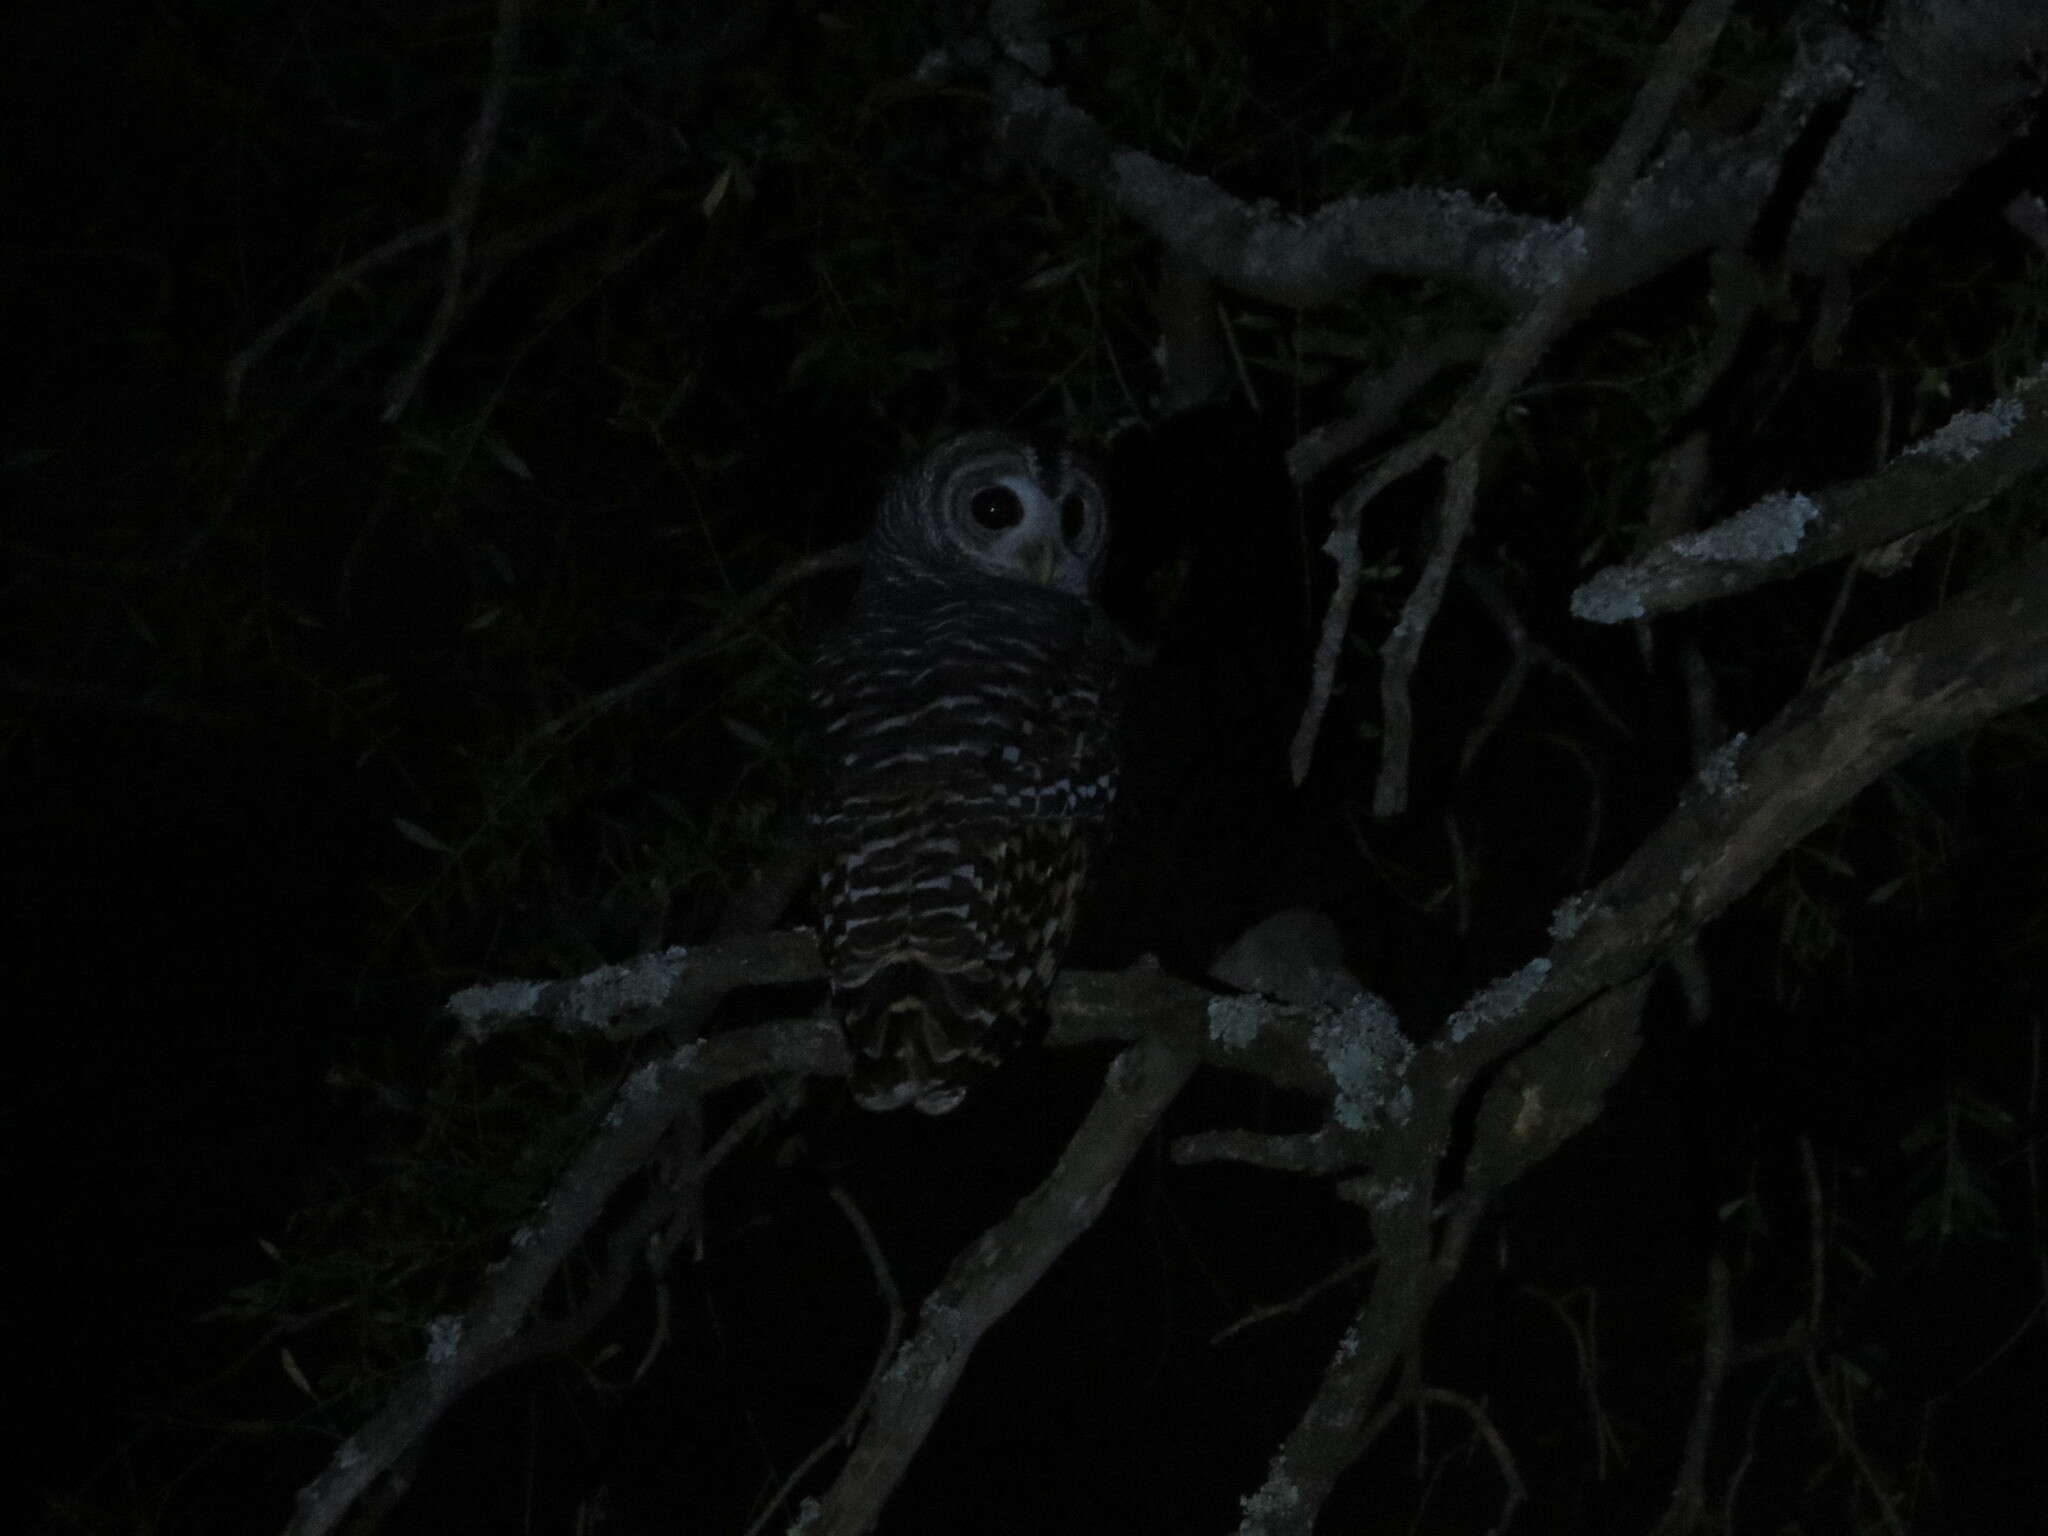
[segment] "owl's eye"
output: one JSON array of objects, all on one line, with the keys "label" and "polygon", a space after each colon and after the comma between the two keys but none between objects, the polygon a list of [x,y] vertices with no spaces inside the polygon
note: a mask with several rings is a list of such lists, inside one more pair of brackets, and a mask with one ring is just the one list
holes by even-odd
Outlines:
[{"label": "owl's eye", "polygon": [[1086,526],[1087,518],[1087,506],[1084,498],[1078,491],[1070,494],[1061,502],[1061,530],[1064,541],[1071,546],[1079,540]]},{"label": "owl's eye", "polygon": [[995,531],[1014,527],[1022,520],[1024,511],[1022,503],[1016,492],[1003,484],[983,488],[974,494],[970,503],[970,511],[975,521],[984,529]]}]

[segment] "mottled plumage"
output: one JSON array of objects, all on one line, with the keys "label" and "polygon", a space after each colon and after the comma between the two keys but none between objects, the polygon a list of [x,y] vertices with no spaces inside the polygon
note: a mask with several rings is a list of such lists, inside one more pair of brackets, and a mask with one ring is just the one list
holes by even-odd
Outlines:
[{"label": "mottled plumage", "polygon": [[821,942],[853,1059],[852,1092],[866,1108],[944,1111],[1043,1019],[1046,995],[1061,962],[1086,870],[1089,834],[1105,815],[1116,784],[1109,701],[1118,648],[1091,595],[1108,535],[1101,489],[1079,460],[994,432],[953,438],[929,454],[884,495],[849,625],[819,653],[814,680],[826,771],[813,821],[821,852]]}]

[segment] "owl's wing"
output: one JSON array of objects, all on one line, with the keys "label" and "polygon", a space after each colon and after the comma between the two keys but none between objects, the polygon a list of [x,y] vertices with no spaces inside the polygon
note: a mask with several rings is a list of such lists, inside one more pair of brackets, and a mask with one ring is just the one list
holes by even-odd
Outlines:
[{"label": "owl's wing", "polygon": [[853,1060],[852,1091],[871,1110],[911,1104],[932,1114],[949,1109],[1043,1019],[1045,999],[1066,943],[1087,862],[1085,827],[1103,817],[1114,788],[1116,746],[1108,720],[1115,648],[1094,646],[1073,608],[1026,593],[1001,593],[934,614],[882,615],[857,640],[822,653],[816,675],[830,787],[814,818],[821,846],[821,940]]}]

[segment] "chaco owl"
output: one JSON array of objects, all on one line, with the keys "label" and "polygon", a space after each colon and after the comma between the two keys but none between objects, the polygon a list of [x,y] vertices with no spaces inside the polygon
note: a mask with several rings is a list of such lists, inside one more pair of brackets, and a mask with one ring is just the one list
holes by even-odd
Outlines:
[{"label": "chaco owl", "polygon": [[1069,937],[1093,834],[1107,814],[1117,775],[1110,702],[1119,648],[1092,595],[1107,541],[1106,504],[1098,482],[1078,458],[993,431],[947,440],[911,468],[883,496],[849,623],[817,656],[814,689],[825,767],[813,823],[821,858],[821,945],[852,1058],[852,1094],[866,1108],[945,1112],[1044,1017],[1047,995]]}]

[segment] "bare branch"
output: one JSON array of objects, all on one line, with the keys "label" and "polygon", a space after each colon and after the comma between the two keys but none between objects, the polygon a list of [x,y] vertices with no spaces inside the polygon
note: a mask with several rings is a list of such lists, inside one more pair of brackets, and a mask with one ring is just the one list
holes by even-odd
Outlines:
[{"label": "bare branch", "polygon": [[1457,330],[1420,340],[1373,380],[1356,386],[1361,404],[1350,418],[1310,430],[1287,453],[1289,474],[1297,485],[1305,484],[1350,454],[1392,430],[1409,401],[1440,374],[1452,368],[1477,361],[1485,355],[1488,337],[1475,330]]},{"label": "bare branch", "polygon": [[[1681,140],[1627,192],[1617,212],[1617,237],[1589,267],[1576,223],[1519,215],[1459,191],[1416,188],[1340,198],[1302,215],[1239,199],[1210,180],[1112,140],[1092,116],[1021,68],[995,57],[952,56],[928,73],[979,74],[993,91],[998,138],[1012,153],[1101,195],[1178,256],[1225,287],[1253,298],[1303,308],[1342,300],[1376,275],[1401,275],[1458,280],[1512,309],[1520,309],[1552,288],[1568,270],[1591,298],[1627,290],[1703,251],[1740,240],[1770,188],[1773,170],[1816,106],[1846,91],[1865,52],[1845,30],[1822,23],[1811,28],[1777,98],[1750,133],[1714,141]],[[1640,164],[1656,134],[1625,129],[1615,146]],[[1670,94],[1657,91],[1639,100],[1646,114],[1662,110]],[[1690,47],[1693,36],[1674,32],[1672,42]]]},{"label": "bare branch", "polygon": [[[1339,570],[1291,759],[1299,783],[1328,705],[1358,583],[1357,520],[1386,485],[1437,457],[1452,462],[1481,446],[1500,405],[1574,315],[1603,294],[1630,287],[1699,249],[1734,245],[1754,220],[1782,159],[1816,108],[1874,77],[1874,87],[1850,106],[1797,216],[1787,261],[1793,271],[1835,270],[1938,199],[2024,128],[2023,106],[2039,91],[2023,62],[2048,24],[2025,0],[1979,0],[1972,6],[1921,6],[1888,33],[1882,68],[1848,31],[1817,19],[1802,32],[1800,53],[1758,128],[1740,138],[1702,144],[1680,135],[1657,165],[1637,177],[1674,106],[1704,63],[1728,11],[1726,0],[1699,0],[1685,12],[1603,162],[1578,220],[1561,225],[1503,219],[1449,196],[1412,192],[1340,200],[1299,219],[1244,204],[1205,179],[1113,142],[1093,119],[1015,65],[993,56],[949,61],[989,79],[997,104],[999,134],[1010,150],[1104,194],[1185,261],[1239,291],[1294,305],[1340,297],[1376,271],[1450,273],[1535,311],[1502,343],[1484,377],[1432,439],[1399,452],[1341,503],[1327,547]],[[1396,704],[1375,802],[1382,815],[1406,802],[1401,671],[1433,612],[1425,586],[1404,607],[1387,694]],[[1433,562],[1455,553],[1455,518],[1448,516]]]},{"label": "bare branch", "polygon": [[479,1300],[464,1315],[439,1318],[431,1325],[426,1358],[387,1400],[386,1406],[338,1448],[326,1469],[302,1490],[287,1536],[315,1536],[333,1530],[375,1480],[409,1454],[449,1407],[474,1386],[525,1355],[522,1336],[548,1283],[589,1234],[618,1188],[645,1165],[678,1113],[702,1094],[739,1073],[752,1076],[777,1055],[774,1045],[802,1046],[795,1030],[741,1031],[713,1042],[692,1042],[644,1064],[620,1089],[600,1131],[557,1182],[534,1223],[514,1235],[510,1254],[490,1273]]},{"label": "bare branch", "polygon": [[1876,474],[1812,495],[1776,492],[1706,530],[1673,538],[1636,560],[1602,569],[1582,585],[1570,599],[1574,615],[1593,622],[1614,623],[1674,611],[1780,580],[1854,552],[1882,547],[1981,506],[2048,461],[2048,370],[2032,374],[1982,410],[1960,412],[1940,429],[1907,448]]},{"label": "bare branch", "polygon": [[1511,1451],[1482,1405],[1466,1396],[1445,1388],[1426,1388],[1420,1395],[1425,1403],[1439,1403],[1454,1407],[1464,1414],[1492,1453],[1506,1488],[1502,1509],[1493,1529],[1495,1536],[1507,1530],[1519,1505],[1527,1499],[1527,1490]]},{"label": "bare branch", "polygon": [[238,411],[241,388],[248,372],[285,334],[361,277],[413,249],[443,237],[450,229],[449,217],[444,216],[399,233],[361,257],[334,270],[232,358],[224,371],[225,413],[231,417]]},{"label": "bare branch", "polygon": [[498,0],[489,79],[465,144],[444,223],[449,241],[440,301],[418,352],[392,386],[382,418],[388,423],[402,415],[446,340],[465,301],[469,250],[489,159],[501,126],[505,99],[509,92],[520,24],[521,0]]},{"label": "bare branch", "polygon": [[1482,715],[1467,736],[1459,756],[1460,773],[1469,772],[1490,739],[1510,715],[1531,673],[1539,666],[1556,673],[1575,688],[1601,721],[1626,740],[1636,734],[1610,705],[1582,669],[1531,637],[1526,621],[1493,575],[1482,567],[1468,562],[1458,573],[1500,630],[1509,650],[1509,665]]},{"label": "bare branch", "polygon": [[2040,60],[2048,51],[2048,9],[2034,0],[1922,0],[1887,5],[1883,51],[1857,69],[1864,82],[1835,136],[1795,221],[1786,254],[1793,271],[1824,272],[1858,262],[1948,195],[1971,173],[2025,133],[2043,92]]},{"label": "bare branch", "polygon": [[1505,1189],[1593,1121],[1604,1107],[1605,1097],[1638,1052],[1641,1009],[1650,987],[1648,974],[1596,996],[1530,1048],[1511,1057],[1495,1073],[1480,1104],[1466,1174],[1469,1186],[1487,1192]]},{"label": "bare branch", "polygon": [[1246,1499],[1238,1536],[1309,1536],[1334,1483],[1392,1421],[1399,1404],[1389,1403],[1375,1415],[1371,1409],[1398,1364],[1412,1354],[1436,1297],[1460,1267],[1485,1202],[1473,1198],[1454,1205],[1432,1250],[1432,1221],[1426,1200],[1411,1186],[1377,1206],[1374,1226],[1380,1266],[1371,1292],[1338,1342],[1317,1390],[1269,1464],[1264,1484]]},{"label": "bare branch", "polygon": [[1692,0],[1657,55],[1649,76],[1631,104],[1630,114],[1597,169],[1581,220],[1596,237],[1604,236],[1630,185],[1660,138],[1685,92],[1704,69],[1733,6],[1733,0]]},{"label": "bare branch", "polygon": [[[1598,889],[1573,899],[1560,914],[1560,944],[1545,979],[1507,1026],[1511,1038],[1524,1041],[1606,988],[1645,971],[1662,954],[1746,893],[1777,858],[1882,773],[1914,751],[2048,694],[2048,545],[2038,545],[2018,556],[2003,572],[1930,615],[1876,640],[1792,700],[1756,737],[1730,742],[1678,809]],[[1495,1058],[1501,1046],[1482,1031],[1447,1050],[1462,1057],[1466,1074]]]},{"label": "bare branch", "polygon": [[900,1292],[872,1229],[849,1193],[835,1182],[829,1193],[855,1230],[885,1306],[885,1327],[873,1368],[861,1394],[842,1422],[804,1458],[782,1483],[742,1536],[757,1536],[816,1465],[837,1445],[849,1443],[871,1402],[884,1371],[895,1354],[902,1335],[905,1315]]},{"label": "bare branch", "polygon": [[1399,813],[1407,804],[1407,768],[1412,730],[1409,682],[1471,518],[1480,452],[1508,398],[1594,296],[1586,266],[1617,240],[1628,182],[1651,148],[1685,86],[1704,67],[1733,0],[1693,0],[1660,53],[1659,60],[1597,171],[1577,222],[1571,226],[1573,259],[1558,271],[1500,343],[1443,424],[1394,455],[1359,491],[1340,504],[1325,550],[1339,565],[1338,585],[1327,611],[1312,675],[1310,695],[1289,753],[1293,779],[1303,783],[1330,699],[1360,570],[1357,547],[1364,508],[1386,485],[1434,458],[1450,464],[1435,546],[1387,642],[1383,663],[1381,698],[1385,734],[1373,813],[1382,817]]},{"label": "bare branch", "polygon": [[1249,1328],[1299,1312],[1323,1294],[1372,1269],[1378,1262],[1377,1253],[1367,1253],[1342,1264],[1285,1301],[1255,1309],[1211,1336],[1211,1345],[1219,1344]]},{"label": "bare branch", "polygon": [[[1407,772],[1412,750],[1413,720],[1411,685],[1424,641],[1439,611],[1452,569],[1470,527],[1478,486],[1479,454],[1476,442],[1458,454],[1447,470],[1435,544],[1381,652],[1382,747],[1380,772],[1375,785],[1373,807],[1375,816],[1388,817],[1405,810],[1408,801]],[[1314,738],[1305,719],[1302,734],[1297,736],[1295,765],[1296,781],[1303,779]]]},{"label": "bare branch", "polygon": [[[1870,50],[1844,28],[1820,17],[1801,32],[1800,51],[1777,96],[1750,132],[1722,139],[1677,138],[1616,205],[1617,237],[1589,264],[1575,223],[1519,215],[1456,190],[1412,189],[1340,198],[1302,215],[1238,198],[1212,181],[1112,140],[1091,115],[994,50],[967,48],[931,60],[926,77],[979,76],[994,95],[997,136],[1011,153],[1104,197],[1181,259],[1227,288],[1254,298],[1303,308],[1341,300],[1378,274],[1459,280],[1515,310],[1545,294],[1569,270],[1590,298],[1627,290],[1703,251],[1736,243],[1754,221],[1780,161],[1819,104],[1840,98],[1871,65]],[[1639,122],[1623,129],[1614,146],[1636,172],[1676,91],[1652,90],[1638,99]],[[1799,235],[1802,272],[1839,264],[1822,220],[1807,219]],[[1989,153],[1973,138],[1978,157],[1941,186],[1924,185],[1911,207],[1895,200],[1894,230],[1949,190]],[[1872,173],[1845,160],[1838,174],[1844,186]],[[1677,31],[1666,49],[1692,50],[1699,34]],[[1991,153],[2022,131],[2016,118]],[[2024,57],[2018,44],[2006,51],[2009,64]]]},{"label": "bare branch", "polygon": [[447,1008],[461,1027],[461,1044],[473,1044],[510,1030],[545,1025],[568,1031],[592,1030],[617,1039],[633,1038],[661,1027],[683,1037],[697,1033],[718,1003],[739,987],[800,982],[822,974],[814,936],[803,930],[749,935],[692,949],[676,946],[560,981],[498,981],[467,988],[450,998]]},{"label": "bare branch", "polygon": [[1457,277],[1516,307],[1543,290],[1571,232],[1563,226],[1479,203],[1465,193],[1415,189],[1337,200],[1302,218],[1238,199],[1211,181],[1113,141],[1093,117],[1018,67],[993,59],[981,68],[995,95],[997,137],[1012,153],[1101,194],[1187,263],[1235,292],[1301,308],[1342,298],[1376,273]]},{"label": "bare branch", "polygon": [[[1246,1506],[1245,1532],[1308,1532],[1329,1489],[1385,1420],[1369,1411],[1459,1261],[1484,1195],[1510,1182],[1588,1120],[1634,1050],[1635,1021],[1653,960],[1747,891],[1771,861],[1885,769],[1919,746],[2048,693],[2048,547],[2041,546],[2000,577],[1854,657],[1786,708],[1752,745],[1717,755],[1701,785],[1615,876],[1560,918],[1555,960],[1527,966],[1469,1003],[1408,1075],[1417,1105],[1411,1120],[1379,1139],[1373,1212],[1382,1265],[1378,1282],[1325,1374],[1323,1384]],[[1424,1197],[1463,1085],[1569,1013],[1577,1015],[1499,1073],[1482,1102],[1466,1177],[1473,1207],[1455,1211],[1432,1255]]]},{"label": "bare branch", "polygon": [[1240,1129],[1211,1130],[1182,1137],[1174,1142],[1170,1156],[1177,1165],[1190,1166],[1228,1161],[1278,1172],[1327,1176],[1358,1168],[1366,1162],[1370,1138],[1331,1124],[1312,1133],[1285,1135],[1257,1133]]},{"label": "bare branch", "polygon": [[1721,1391],[1733,1357],[1733,1327],[1730,1272],[1725,1257],[1717,1250],[1709,1259],[1701,1365],[1695,1405],[1668,1508],[1653,1529],[1652,1536],[1687,1536],[1697,1528],[1706,1506],[1705,1471]]},{"label": "bare branch", "polygon": [[1194,1060],[1151,1038],[1129,1049],[1111,1065],[1103,1091],[1044,1183],[954,1261],[946,1277],[922,1304],[916,1329],[878,1383],[872,1415],[836,1484],[817,1506],[806,1536],[851,1536],[871,1530],[949,1398],[980,1339],[1036,1284],[1057,1257],[1092,1225],[1157,1120],[1193,1071]]},{"label": "bare branch", "polygon": [[1824,1309],[1829,1220],[1818,1167],[1810,1138],[1800,1137],[1802,1172],[1808,1214],[1809,1278],[1806,1325],[1801,1329],[1802,1361],[1811,1392],[1842,1453],[1877,1504],[1885,1526],[1896,1536],[1906,1536],[1906,1528],[1898,1513],[1896,1502],[1872,1463],[1854,1427],[1844,1415],[1823,1377],[1819,1327]]}]

